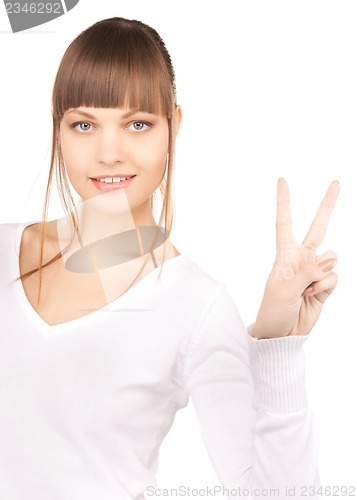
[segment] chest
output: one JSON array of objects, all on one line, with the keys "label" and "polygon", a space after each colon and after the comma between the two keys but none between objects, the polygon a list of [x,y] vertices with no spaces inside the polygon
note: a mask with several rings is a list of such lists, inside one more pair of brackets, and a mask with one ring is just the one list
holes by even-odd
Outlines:
[{"label": "chest", "polygon": [[[27,276],[22,279],[22,286],[27,299],[34,310],[47,324],[51,326],[80,318],[104,307],[123,295],[145,277],[155,269],[151,255],[147,254],[128,260],[117,265],[115,260],[107,267],[98,269],[93,272],[73,272],[66,264],[72,252],[59,255],[59,245],[53,227],[44,241],[43,250],[43,263],[51,262],[49,265],[42,267],[42,272],[38,271]],[[34,225],[25,229],[21,240],[19,261],[21,275],[37,268],[41,246],[38,227]],[[179,255],[177,248],[173,247],[167,254],[168,258]],[[165,255],[160,255],[155,263],[158,267],[166,260]],[[96,269],[94,257],[93,269]],[[53,259],[57,255],[59,259]]]},{"label": "chest", "polygon": [[125,293],[148,273],[152,270],[148,262],[140,259],[135,262],[122,265],[94,273],[74,273],[67,270],[63,259],[60,260],[42,269],[42,274],[38,272],[31,276],[22,280],[22,285],[27,299],[34,310],[49,326],[67,322],[84,316],[102,308]]},{"label": "chest", "polygon": [[[39,436],[43,436],[46,449],[56,450],[57,445],[62,446],[63,437],[73,436],[76,441],[82,436],[91,441],[91,446],[105,446],[106,438],[119,452],[132,444],[127,442],[128,433],[140,436],[140,447],[143,443],[142,433],[149,433],[147,442],[151,446],[153,442],[152,436],[162,432],[164,415],[169,427],[173,410],[186,404],[187,395],[182,382],[180,357],[182,328],[172,328],[171,320],[159,303],[155,306],[150,303],[139,313],[126,309],[103,314],[96,314],[91,323],[80,319],[71,325],[59,326],[49,329],[43,334],[39,334],[37,323],[31,321],[21,308],[7,331],[0,332],[2,348],[0,368],[0,392],[2,396],[2,404],[0,432],[3,444],[10,426],[18,437],[15,442],[27,442],[26,449],[38,451]],[[49,422],[51,423],[50,436],[45,436]],[[59,440],[54,433],[58,431],[61,435]]]}]

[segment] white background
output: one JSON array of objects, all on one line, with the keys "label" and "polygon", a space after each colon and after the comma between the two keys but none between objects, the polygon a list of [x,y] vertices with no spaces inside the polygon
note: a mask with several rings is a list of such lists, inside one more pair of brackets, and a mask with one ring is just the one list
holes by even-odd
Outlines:
[{"label": "white background", "polygon": [[[253,322],[274,256],[276,183],[279,176],[285,177],[290,185],[296,238],[301,242],[328,185],[334,179],[340,179],[341,193],[321,250],[334,249],[340,258],[337,268],[340,280],[305,348],[309,397],[314,412],[320,440],[320,472],[323,485],[356,485],[357,406],[355,384],[357,380],[356,300],[355,285],[357,274],[356,244],[357,88],[357,5],[355,1],[194,1],[171,2],[166,0],[106,1],[82,0],[73,10],[58,19],[23,33],[12,34],[3,8],[0,13],[0,139],[0,222],[40,219],[44,189],[49,162],[51,131],[50,97],[57,67],[66,47],[79,32],[98,20],[114,16],[136,18],[153,26],[161,34],[171,54],[177,75],[178,102],[183,106],[184,117],[178,140],[175,180],[176,222],[172,240],[180,251],[189,255],[209,273],[227,284],[246,324]],[[157,487],[218,485],[217,480],[202,443],[197,421],[191,405],[178,413],[173,427],[162,447]]]}]

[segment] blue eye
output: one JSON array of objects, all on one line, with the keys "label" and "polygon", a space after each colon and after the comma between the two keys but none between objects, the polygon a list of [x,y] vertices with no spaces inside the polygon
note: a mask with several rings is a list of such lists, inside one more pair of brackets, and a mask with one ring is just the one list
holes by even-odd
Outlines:
[{"label": "blue eye", "polygon": [[129,125],[128,129],[135,130],[133,131],[139,132],[145,130],[146,128],[150,128],[151,124],[149,122],[141,121],[135,121]]},{"label": "blue eye", "polygon": [[[83,132],[87,132],[90,128],[92,125],[87,122],[77,122],[73,124],[72,123],[72,128],[77,129],[78,125],[80,128],[79,130]],[[83,125],[86,128],[82,128]]]}]

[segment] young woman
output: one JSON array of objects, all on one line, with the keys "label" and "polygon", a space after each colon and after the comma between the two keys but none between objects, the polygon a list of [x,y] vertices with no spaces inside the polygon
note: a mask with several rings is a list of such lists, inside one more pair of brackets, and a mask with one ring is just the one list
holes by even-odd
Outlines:
[{"label": "young woman", "polygon": [[[302,246],[296,243],[293,235],[287,182],[280,178],[277,189],[277,253],[255,324],[246,330],[227,288],[172,245],[169,238],[173,217],[171,195],[175,142],[181,119],[181,108],[176,102],[174,74],[170,57],[158,33],[139,21],[113,18],[98,22],[80,34],[69,46],[60,64],[53,89],[53,148],[43,221],[0,226],[1,313],[3,325],[0,336],[0,500],[107,500],[144,499],[154,487],[160,445],[170,428],[177,410],[186,406],[190,395],[193,401],[207,449],[227,498],[249,497],[301,498],[314,496],[318,485],[317,444],[305,391],[303,346],[338,278],[333,270],[337,260],[335,253],[315,254],[324,236],[339,189],[336,180],[330,185]],[[51,186],[55,176],[66,216],[49,222],[46,216]],[[155,195],[159,187],[163,200],[159,223],[154,219]],[[72,187],[80,199],[75,204]]]}]

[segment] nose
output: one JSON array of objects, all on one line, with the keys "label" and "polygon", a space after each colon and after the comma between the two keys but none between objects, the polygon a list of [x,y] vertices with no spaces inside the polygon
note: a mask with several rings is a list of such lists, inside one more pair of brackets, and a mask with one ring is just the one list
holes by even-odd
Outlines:
[{"label": "nose", "polygon": [[125,146],[122,135],[120,133],[119,129],[115,127],[111,127],[111,128],[100,131],[102,132],[98,135],[97,150],[97,160],[99,164],[112,165],[116,163],[125,161]]}]

